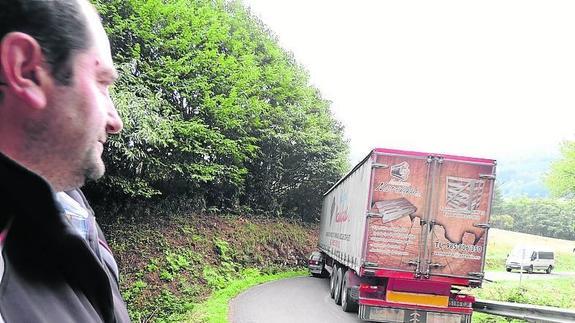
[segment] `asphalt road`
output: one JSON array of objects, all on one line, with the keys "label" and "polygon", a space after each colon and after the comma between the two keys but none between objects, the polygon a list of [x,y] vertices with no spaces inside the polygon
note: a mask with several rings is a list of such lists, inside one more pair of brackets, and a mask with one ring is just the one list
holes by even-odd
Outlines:
[{"label": "asphalt road", "polygon": [[287,279],[266,283],[247,290],[230,302],[229,321],[233,323],[329,323],[335,322],[342,323],[357,323],[364,322],[357,318],[357,313],[345,313],[329,296],[329,279],[324,279],[309,277],[300,277]]},{"label": "asphalt road", "polygon": [[[329,279],[322,279],[310,277],[300,277],[271,282],[254,287],[241,294],[230,302],[229,320],[233,323],[325,323],[339,322],[344,323],[360,323],[356,313],[345,313],[329,296]],[[523,273],[522,277],[518,272],[486,272],[486,278],[491,281],[512,280],[518,281],[521,277],[522,281],[551,279],[575,275],[575,273],[555,272],[548,274],[538,272],[531,274]]]}]

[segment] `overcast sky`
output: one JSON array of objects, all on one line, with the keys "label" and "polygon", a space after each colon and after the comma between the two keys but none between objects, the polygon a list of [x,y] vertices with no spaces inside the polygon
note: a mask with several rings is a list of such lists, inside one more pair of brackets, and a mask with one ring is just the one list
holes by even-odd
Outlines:
[{"label": "overcast sky", "polygon": [[352,161],[356,162],[373,147],[383,147],[501,159],[515,159],[557,154],[560,141],[575,139],[575,1],[420,1],[242,0],[279,38],[281,46],[293,52],[296,58],[310,73],[311,81],[332,104],[334,115],[346,128],[346,137],[350,140]]}]

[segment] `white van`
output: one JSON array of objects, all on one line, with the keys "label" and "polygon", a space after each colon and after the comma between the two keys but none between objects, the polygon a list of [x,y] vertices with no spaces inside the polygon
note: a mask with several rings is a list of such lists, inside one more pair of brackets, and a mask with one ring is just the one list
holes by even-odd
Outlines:
[{"label": "white van", "polygon": [[508,256],[506,260],[506,271],[510,273],[512,269],[524,270],[531,274],[535,270],[543,270],[549,275],[555,266],[554,251],[548,248],[521,246],[516,246]]}]

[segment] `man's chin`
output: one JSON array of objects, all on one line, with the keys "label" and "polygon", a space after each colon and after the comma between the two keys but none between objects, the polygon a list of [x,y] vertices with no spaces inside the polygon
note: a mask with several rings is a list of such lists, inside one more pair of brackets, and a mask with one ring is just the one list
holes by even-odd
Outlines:
[{"label": "man's chin", "polygon": [[103,176],[105,172],[105,167],[102,162],[100,163],[96,163],[85,169],[84,176],[86,180],[93,180],[93,181],[97,180]]}]

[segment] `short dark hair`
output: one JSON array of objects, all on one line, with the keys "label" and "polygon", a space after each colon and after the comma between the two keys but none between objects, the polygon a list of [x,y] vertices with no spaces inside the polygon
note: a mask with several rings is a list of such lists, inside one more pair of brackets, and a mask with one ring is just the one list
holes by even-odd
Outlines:
[{"label": "short dark hair", "polygon": [[78,2],[83,0],[0,0],[0,41],[8,33],[17,31],[26,33],[33,37],[37,40],[50,67],[52,74],[57,82],[63,85],[69,85],[73,80],[73,76],[71,60],[75,51],[86,49],[89,45],[86,18],[82,11]]}]

